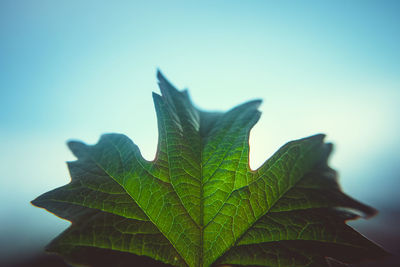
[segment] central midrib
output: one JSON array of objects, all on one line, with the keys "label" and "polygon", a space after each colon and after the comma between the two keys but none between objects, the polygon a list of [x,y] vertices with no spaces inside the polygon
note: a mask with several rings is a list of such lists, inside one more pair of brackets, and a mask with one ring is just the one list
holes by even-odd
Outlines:
[{"label": "central midrib", "polygon": [[204,216],[203,208],[204,210],[203,191],[203,163],[202,165],[203,159],[203,141],[201,136],[200,138],[200,149],[201,147],[200,154],[200,158],[201,162],[200,167],[200,175],[201,179],[200,188],[200,234],[200,249],[199,262],[199,266],[203,266],[203,262],[204,248],[203,244],[204,242],[204,224],[203,220]]}]

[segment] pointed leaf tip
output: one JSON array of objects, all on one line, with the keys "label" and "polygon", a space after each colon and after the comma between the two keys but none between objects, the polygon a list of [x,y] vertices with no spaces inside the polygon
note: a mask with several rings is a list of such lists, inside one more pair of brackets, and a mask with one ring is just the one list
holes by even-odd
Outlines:
[{"label": "pointed leaf tip", "polygon": [[154,92],[152,92],[153,102],[155,106],[156,112],[161,112],[160,109],[160,104],[161,106],[163,99],[162,101],[162,96]]},{"label": "pointed leaf tip", "polygon": [[157,98],[157,99],[161,97],[158,93],[154,92],[152,92],[152,96],[154,100],[155,99]]},{"label": "pointed leaf tip", "polygon": [[[311,136],[300,139],[298,141],[304,140],[308,140],[318,143],[324,143],[324,140],[326,136],[325,134],[319,133],[321,134],[316,134]],[[328,147],[328,144],[324,144],[327,145]]]},{"label": "pointed leaf tip", "polygon": [[170,84],[166,78],[158,68],[157,73],[157,78],[159,83],[165,82],[169,84]]},{"label": "pointed leaf tip", "polygon": [[320,134],[316,134],[309,137],[316,140],[324,141],[323,140],[325,139],[326,135],[327,134],[318,133]]},{"label": "pointed leaf tip", "polygon": [[171,100],[182,93],[181,91],[177,90],[175,86],[172,85],[172,82],[171,84],[159,70],[157,73],[158,83],[161,93],[162,96],[166,98]]},{"label": "pointed leaf tip", "polygon": [[156,75],[159,80],[163,78],[163,75],[160,69],[158,68],[157,67]]},{"label": "pointed leaf tip", "polygon": [[73,140],[67,142],[67,145],[72,152],[77,158],[81,158],[85,157],[88,146],[82,142]]},{"label": "pointed leaf tip", "polygon": [[256,100],[251,100],[242,104],[243,105],[237,106],[239,107],[243,106],[244,107],[251,107],[255,109],[258,109],[259,107],[262,103],[262,99],[254,99]]}]

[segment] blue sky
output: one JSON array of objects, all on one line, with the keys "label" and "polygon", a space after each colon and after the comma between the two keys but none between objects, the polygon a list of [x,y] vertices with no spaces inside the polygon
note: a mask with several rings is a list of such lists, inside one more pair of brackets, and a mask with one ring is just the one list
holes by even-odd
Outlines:
[{"label": "blue sky", "polygon": [[65,141],[72,138],[94,144],[103,132],[118,132],[127,134],[138,144],[146,159],[153,159],[156,147],[157,131],[151,91],[158,92],[155,74],[158,67],[177,88],[188,88],[195,104],[206,110],[225,110],[250,99],[264,98],[261,120],[251,132],[251,166],[255,168],[287,141],[321,132],[337,147],[330,163],[339,171],[344,191],[382,210],[397,209],[400,165],[400,128],[399,124],[400,106],[400,2],[396,1],[242,1],[15,1],[2,0],[0,4],[0,138],[1,145],[0,214],[0,244],[4,243],[10,233],[14,233],[14,242],[0,252],[0,258],[15,254],[20,250],[39,249],[69,224],[28,204],[34,197],[70,181],[65,161],[75,159],[65,146]]}]

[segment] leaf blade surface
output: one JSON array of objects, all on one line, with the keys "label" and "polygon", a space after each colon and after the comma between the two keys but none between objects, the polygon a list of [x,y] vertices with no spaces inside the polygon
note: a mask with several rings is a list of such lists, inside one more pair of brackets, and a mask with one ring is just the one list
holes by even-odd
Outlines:
[{"label": "leaf blade surface", "polygon": [[[44,194],[31,202],[73,222],[72,226],[50,244],[48,250],[67,255],[77,255],[80,251],[104,249],[109,253],[128,253],[147,256],[165,263],[180,266],[209,266],[215,263],[274,266],[323,266],[327,264],[326,256],[349,263],[366,258],[378,258],[386,254],[382,249],[346,225],[344,221],[357,218],[358,214],[372,215],[374,210],[345,195],[338,186],[335,172],[326,165],[333,146],[323,142],[324,135],[317,135],[290,142],[283,146],[256,171],[249,168],[249,138],[250,130],[260,118],[259,106],[262,101],[254,100],[238,106],[226,112],[207,112],[197,109],[190,100],[187,91],[178,91],[158,72],[161,95],[153,93],[159,132],[157,152],[154,161],[147,161],[142,157],[138,147],[127,137],[121,134],[105,134],[96,145],[86,145],[80,142],[70,142],[69,147],[78,159],[68,164],[72,180],[69,184]],[[342,255],[334,250],[352,253]]]}]

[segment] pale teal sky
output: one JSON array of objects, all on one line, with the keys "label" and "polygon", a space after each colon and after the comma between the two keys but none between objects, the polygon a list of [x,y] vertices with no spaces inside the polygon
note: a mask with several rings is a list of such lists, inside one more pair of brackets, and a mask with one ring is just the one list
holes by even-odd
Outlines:
[{"label": "pale teal sky", "polygon": [[357,198],[381,209],[397,209],[400,167],[400,118],[400,1],[233,1],[17,1],[1,0],[0,5],[0,139],[2,148],[0,155],[0,246],[13,235],[13,242],[0,250],[0,258],[16,256],[21,250],[29,252],[34,246],[37,251],[69,224],[44,211],[30,206],[29,201],[44,192],[67,183],[69,179],[65,161],[74,159],[64,142],[72,137],[93,144],[103,132],[119,132],[127,134],[137,143],[146,158],[153,159],[156,148],[157,131],[151,91],[158,92],[155,73],[158,67],[177,88],[188,88],[195,104],[204,109],[225,110],[249,99],[264,98],[261,120],[251,133],[251,165],[255,168],[287,141],[320,132],[337,146],[331,163],[339,172],[344,190]]}]

